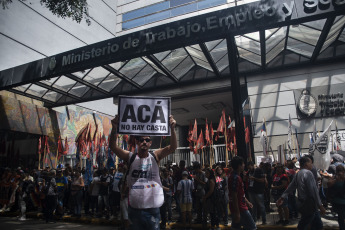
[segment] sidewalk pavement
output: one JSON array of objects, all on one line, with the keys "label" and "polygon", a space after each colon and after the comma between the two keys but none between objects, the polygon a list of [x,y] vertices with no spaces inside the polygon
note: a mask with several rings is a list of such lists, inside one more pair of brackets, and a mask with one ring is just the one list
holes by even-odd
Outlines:
[{"label": "sidewalk pavement", "polygon": [[[81,223],[88,224],[105,225],[122,226],[122,220],[110,220],[102,218],[96,218],[89,216],[83,216],[79,218],[68,215],[64,215],[60,221]],[[291,224],[284,226],[275,224],[279,219],[278,212],[273,212],[271,213],[267,213],[267,225],[260,225],[261,223],[259,220],[257,223],[257,229],[268,230],[297,229],[298,219],[289,220]],[[322,219],[324,226],[324,230],[334,230],[339,229],[338,223],[332,214],[329,211]],[[37,212],[26,212],[26,218],[31,218],[44,219],[43,213]],[[181,223],[172,222],[166,225],[166,229],[184,229]],[[5,212],[0,214],[0,217],[12,217],[19,216],[19,212]],[[202,229],[202,224],[192,224],[191,229]],[[231,229],[231,221],[229,221],[229,226],[220,225],[220,229]],[[208,226],[210,230],[210,225],[208,225]]]}]

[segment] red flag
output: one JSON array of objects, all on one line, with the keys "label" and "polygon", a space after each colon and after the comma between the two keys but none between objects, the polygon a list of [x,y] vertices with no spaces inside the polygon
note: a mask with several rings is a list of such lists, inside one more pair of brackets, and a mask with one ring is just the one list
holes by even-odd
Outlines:
[{"label": "red flag", "polygon": [[207,121],[207,117],[206,119],[206,123],[205,132],[206,145],[210,145],[210,137],[208,125]]},{"label": "red flag", "polygon": [[58,141],[58,159],[60,159],[60,158],[63,153],[63,146],[62,145],[61,136],[59,136]]},{"label": "red flag", "polygon": [[247,145],[250,141],[250,134],[249,129],[247,126],[245,129],[245,142]]},{"label": "red flag", "polygon": [[204,139],[202,129],[199,136],[198,140],[197,138],[196,148],[197,150],[200,149],[202,149],[204,145]]},{"label": "red flag", "polygon": [[188,142],[192,142],[192,138],[193,128],[192,130],[193,126],[192,128],[192,122],[190,121],[189,127],[187,140]]},{"label": "red flag", "polygon": [[223,108],[222,112],[222,116],[221,116],[217,130],[217,132],[219,132],[223,133],[226,126],[225,114],[225,110]]},{"label": "red flag", "polygon": [[86,138],[86,136],[88,129],[89,124],[88,123],[85,127],[80,130],[75,139],[75,143],[76,141],[77,143],[81,140],[85,140]]},{"label": "red flag", "polygon": [[67,136],[66,135],[65,142],[65,147],[64,148],[63,155],[67,155],[69,151],[69,148]]},{"label": "red flag", "polygon": [[92,142],[91,133],[91,124],[90,124],[88,129],[88,133],[86,138],[86,142],[87,144]]},{"label": "red flag", "polygon": [[42,152],[42,139],[43,138],[39,137],[38,148],[38,154],[40,155]]},{"label": "red flag", "polygon": [[198,139],[197,134],[197,122],[195,118],[194,128],[193,126],[192,136],[191,140],[194,142],[197,142]]},{"label": "red flag", "polygon": [[212,122],[211,120],[210,127],[210,138],[211,144],[213,144],[213,140],[214,132]]}]

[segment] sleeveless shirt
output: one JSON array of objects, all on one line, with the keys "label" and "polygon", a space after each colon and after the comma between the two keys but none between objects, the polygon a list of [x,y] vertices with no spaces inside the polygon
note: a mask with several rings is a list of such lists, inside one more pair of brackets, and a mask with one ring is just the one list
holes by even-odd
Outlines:
[{"label": "sleeveless shirt", "polygon": [[[164,202],[164,195],[159,173],[159,167],[154,157],[149,153],[146,158],[140,158],[137,154],[130,167],[127,179],[127,183],[129,188],[129,197],[128,201],[130,206],[133,208],[142,209],[153,208],[157,208],[161,207]],[[129,154],[129,159],[132,157],[133,153],[131,151]]]}]

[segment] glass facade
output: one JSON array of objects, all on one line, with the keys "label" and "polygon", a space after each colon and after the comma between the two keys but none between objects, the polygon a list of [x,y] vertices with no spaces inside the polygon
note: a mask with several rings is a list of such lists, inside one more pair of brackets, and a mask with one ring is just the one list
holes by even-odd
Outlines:
[{"label": "glass facade", "polygon": [[227,3],[227,0],[169,0],[131,11],[123,14],[122,19],[123,17],[122,29],[126,30],[161,20],[189,13],[219,5]]}]

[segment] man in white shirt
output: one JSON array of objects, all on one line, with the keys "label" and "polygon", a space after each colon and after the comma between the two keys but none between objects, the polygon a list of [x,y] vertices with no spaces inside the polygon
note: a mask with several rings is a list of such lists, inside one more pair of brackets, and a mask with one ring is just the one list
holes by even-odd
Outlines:
[{"label": "man in white shirt", "polygon": [[129,198],[129,207],[128,209],[129,219],[131,223],[131,229],[136,230],[149,229],[159,229],[160,223],[160,212],[159,207],[164,203],[164,198],[162,186],[159,173],[159,168],[158,164],[160,160],[172,153],[176,150],[177,146],[176,134],[174,130],[176,123],[172,116],[169,117],[169,121],[171,129],[170,145],[156,150],[152,154],[149,150],[152,143],[150,136],[136,136],[137,153],[133,153],[129,151],[124,150],[117,145],[117,138],[118,116],[116,116],[112,121],[112,129],[109,144],[112,151],[120,158],[130,164],[128,176]]}]

